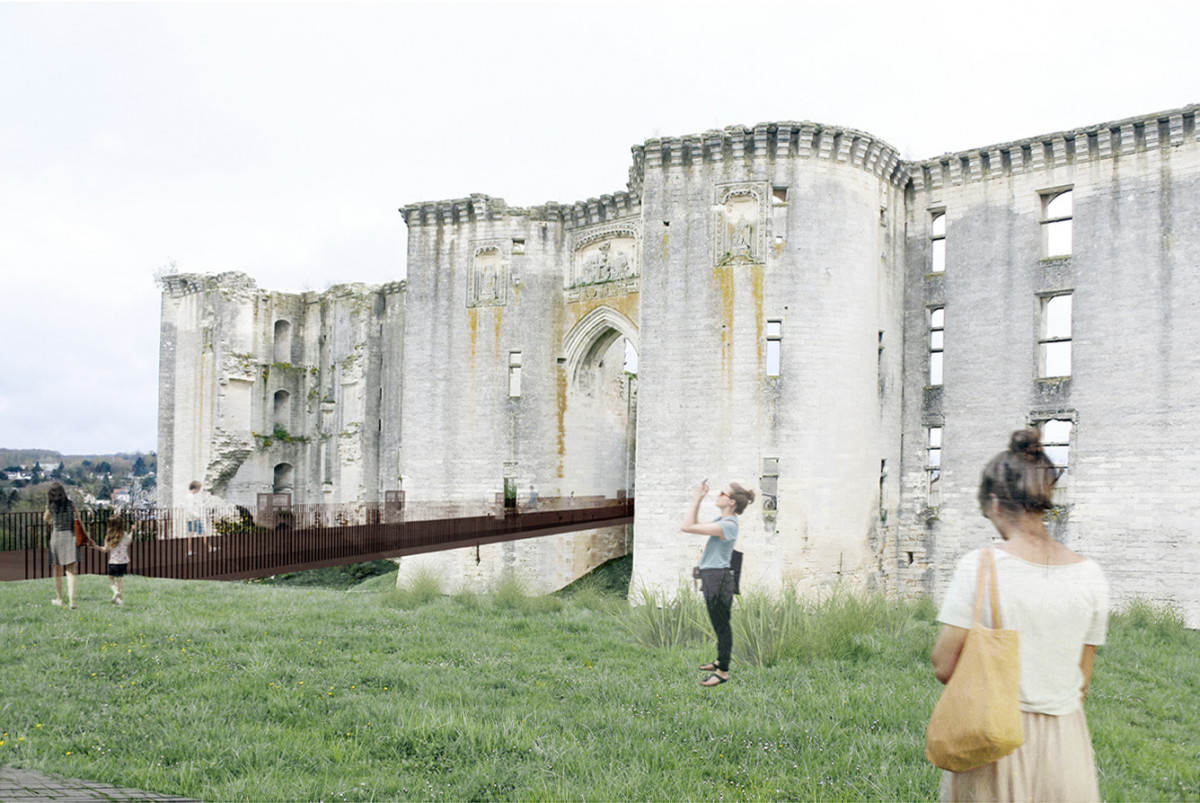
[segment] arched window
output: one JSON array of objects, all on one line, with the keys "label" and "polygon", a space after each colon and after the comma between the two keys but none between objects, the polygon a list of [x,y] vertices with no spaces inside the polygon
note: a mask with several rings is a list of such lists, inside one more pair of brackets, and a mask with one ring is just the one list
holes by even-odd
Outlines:
[{"label": "arched window", "polygon": [[291,493],[293,489],[294,477],[294,469],[292,465],[288,463],[280,463],[275,466],[274,470],[273,493],[279,494],[284,493]]},{"label": "arched window", "polygon": [[274,339],[273,360],[277,363],[290,363],[291,359],[291,325],[289,321],[280,319],[275,322],[274,331]]},{"label": "arched window", "polygon": [[273,424],[275,428],[279,428],[288,429],[290,422],[290,393],[286,390],[279,390],[274,394],[273,413]]}]

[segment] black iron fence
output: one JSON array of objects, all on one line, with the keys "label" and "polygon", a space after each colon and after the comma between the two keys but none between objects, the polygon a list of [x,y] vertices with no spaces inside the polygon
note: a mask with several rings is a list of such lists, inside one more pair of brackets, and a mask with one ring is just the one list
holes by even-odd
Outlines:
[{"label": "black iron fence", "polygon": [[[137,575],[166,578],[239,580],[304,570],[628,524],[633,522],[634,499],[552,498],[539,500],[536,510],[508,508],[492,503],[415,504],[407,508],[384,505],[273,505],[252,513],[244,508],[206,509],[201,515],[202,526],[188,533],[188,515],[183,509],[145,509],[81,511],[81,519],[95,543],[103,545],[108,519],[115,514],[125,518],[133,535],[129,572]],[[47,548],[50,531],[41,512],[0,513],[0,582],[52,577]],[[79,549],[81,574],[106,574],[107,554],[87,545]]]}]

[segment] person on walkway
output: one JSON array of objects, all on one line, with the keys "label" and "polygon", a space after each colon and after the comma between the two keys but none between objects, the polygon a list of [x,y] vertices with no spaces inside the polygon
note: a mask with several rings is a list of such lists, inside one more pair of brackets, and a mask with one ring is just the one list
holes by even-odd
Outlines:
[{"label": "person on walkway", "polygon": [[[1038,429],[1014,431],[1008,449],[995,456],[984,468],[977,496],[983,513],[991,522],[1002,539],[995,547],[995,564],[1002,627],[1018,631],[1021,717],[1026,740],[1020,748],[995,762],[963,773],[944,772],[941,788],[942,800],[1096,801],[1100,799],[1093,750],[1082,705],[1090,684],[1096,647],[1105,643],[1109,605],[1108,585],[1099,565],[1052,539],[1042,519],[1053,506],[1053,491],[1059,472],[1042,448]],[[952,676],[973,618],[979,549],[967,553],[958,563],[937,619],[942,623],[931,657],[937,679],[945,684]]]},{"label": "person on walkway", "polygon": [[108,554],[108,573],[110,589],[113,595],[111,601],[114,605],[123,606],[123,584],[129,562],[129,546],[132,540],[132,533],[128,531],[126,521],[121,516],[113,516],[108,520],[106,537],[104,546],[93,545]]},{"label": "person on walkway", "polygon": [[184,505],[188,542],[188,557],[193,556],[196,549],[194,545],[196,538],[201,538],[202,549],[213,553],[218,549],[214,546],[209,547],[208,535],[204,519],[204,507],[201,494],[202,484],[199,480],[193,480],[189,485],[189,492],[184,501]]},{"label": "person on walkway", "polygon": [[681,528],[684,532],[708,537],[699,566],[701,588],[710,620],[716,636],[718,657],[715,661],[701,665],[700,670],[712,673],[700,683],[706,687],[716,686],[728,681],[732,644],[731,611],[735,585],[734,574],[731,564],[732,554],[738,534],[738,516],[754,499],[755,493],[736,483],[731,483],[717,495],[715,503],[720,515],[710,522],[698,522],[699,505],[710,490],[704,480],[696,487]]},{"label": "person on walkway", "polygon": [[49,560],[53,570],[56,595],[51,603],[56,606],[63,605],[62,590],[64,570],[67,577],[67,590],[69,607],[75,610],[75,591],[79,557],[74,531],[74,521],[79,516],[74,505],[67,496],[64,486],[57,481],[49,486],[47,497],[47,507],[44,514],[44,522],[52,527],[49,544]]}]

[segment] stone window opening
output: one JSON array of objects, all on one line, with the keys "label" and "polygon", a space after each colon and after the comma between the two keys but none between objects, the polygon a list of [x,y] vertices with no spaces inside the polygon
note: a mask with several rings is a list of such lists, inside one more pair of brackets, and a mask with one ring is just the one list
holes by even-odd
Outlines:
[{"label": "stone window opening", "polygon": [[768,319],[766,323],[766,337],[765,372],[767,377],[773,378],[781,376],[782,319]]},{"label": "stone window opening", "polygon": [[762,461],[762,471],[759,483],[762,502],[763,520],[773,529],[777,511],[778,484],[779,474],[779,457],[764,457]]},{"label": "stone window opening", "polygon": [[885,492],[887,475],[887,463],[886,459],[881,459],[880,464],[878,484],[878,506],[880,522],[886,524],[887,520],[887,509]]},{"label": "stone window opening", "polygon": [[273,494],[289,494],[292,492],[294,483],[294,469],[291,463],[281,463],[274,466],[273,477]]},{"label": "stone window opening", "polygon": [[1073,297],[1072,293],[1064,293],[1041,298],[1041,320],[1039,342],[1039,377],[1044,378],[1070,377],[1072,370],[1072,331]]},{"label": "stone window opening", "polygon": [[1054,501],[1056,505],[1064,505],[1068,499],[1068,483],[1070,478],[1072,453],[1071,442],[1074,431],[1074,419],[1066,417],[1035,418],[1031,423],[1040,430],[1042,445],[1047,456],[1059,471],[1054,493]]},{"label": "stone window opening", "polygon": [[1071,256],[1073,243],[1073,193],[1071,189],[1046,192],[1042,194],[1042,222],[1044,258]]},{"label": "stone window opening", "polygon": [[930,230],[931,252],[930,273],[944,273],[946,264],[946,216],[944,210],[939,210],[931,213]]},{"label": "stone window opening", "polygon": [[273,360],[276,363],[290,363],[291,353],[291,322],[282,319],[276,321],[274,325]]},{"label": "stone window opening", "polygon": [[788,187],[784,186],[774,186],[772,190],[771,202],[772,212],[772,227],[774,235],[774,243],[779,244],[785,242],[787,234],[787,221]]},{"label": "stone window opening", "polygon": [[525,238],[512,238],[512,255],[521,255],[525,253]]},{"label": "stone window opening", "polygon": [[935,508],[939,506],[941,501],[941,468],[942,426],[929,426],[927,430],[926,486],[928,507]]},{"label": "stone window opening", "polygon": [[521,383],[522,355],[520,351],[509,351],[508,372],[509,390],[508,394],[510,398],[517,398],[521,396]]},{"label": "stone window opening", "polygon": [[943,384],[944,323],[944,307],[931,308],[929,315],[929,386],[939,386]]},{"label": "stone window opening", "polygon": [[273,399],[273,428],[287,430],[290,423],[290,393],[286,390],[281,389],[275,392]]}]

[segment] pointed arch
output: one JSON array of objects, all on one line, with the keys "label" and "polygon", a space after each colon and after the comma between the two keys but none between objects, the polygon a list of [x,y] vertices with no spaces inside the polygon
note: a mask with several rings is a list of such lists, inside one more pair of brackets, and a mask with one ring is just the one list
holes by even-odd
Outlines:
[{"label": "pointed arch", "polygon": [[589,360],[593,355],[604,352],[616,337],[624,336],[640,355],[640,342],[636,325],[621,313],[609,307],[602,306],[591,311],[580,320],[565,337],[563,349],[567,377],[573,381],[577,374],[580,366]]}]

